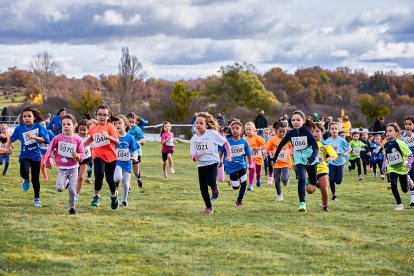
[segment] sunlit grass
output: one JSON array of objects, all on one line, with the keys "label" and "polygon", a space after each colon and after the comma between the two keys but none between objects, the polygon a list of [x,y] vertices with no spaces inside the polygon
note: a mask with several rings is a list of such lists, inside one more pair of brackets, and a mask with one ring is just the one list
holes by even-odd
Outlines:
[{"label": "sunlit grass", "polygon": [[104,183],[101,206],[97,208],[89,206],[93,192],[93,185],[85,184],[75,216],[69,216],[67,209],[68,192],[60,193],[55,191],[54,177],[57,171],[49,171],[51,180],[42,183],[41,193],[43,208],[33,208],[33,189],[26,193],[21,191],[17,153],[13,154],[8,176],[1,178],[0,190],[3,196],[0,205],[2,219],[0,235],[0,274],[35,274],[223,274],[413,274],[414,252],[412,226],[414,210],[408,207],[409,195],[403,194],[406,211],[394,212],[395,202],[384,181],[373,178],[372,172],[362,181],[356,181],[356,173],[348,173],[344,182],[338,189],[339,201],[330,203],[330,210],[327,214],[320,211],[321,199],[320,194],[307,195],[308,213],[297,213],[297,186],[292,172],[290,183],[283,191],[285,201],[275,202],[275,188],[265,183],[268,178],[264,177],[262,187],[246,194],[243,207],[237,208],[233,205],[238,194],[224,183],[220,184],[221,191],[219,201],[213,203],[214,213],[210,216],[204,216],[204,205],[199,191],[196,164],[189,161],[189,147],[185,144],[178,144],[174,155],[176,174],[167,179],[162,178],[162,163],[159,143],[147,143],[144,147],[142,168],[144,188],[140,190],[134,180],[129,197],[129,208],[110,209],[109,188]]}]

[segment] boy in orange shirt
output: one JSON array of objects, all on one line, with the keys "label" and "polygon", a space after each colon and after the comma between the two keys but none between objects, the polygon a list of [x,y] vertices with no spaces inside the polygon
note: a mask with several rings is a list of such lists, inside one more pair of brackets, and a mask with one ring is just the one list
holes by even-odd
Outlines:
[{"label": "boy in orange shirt", "polygon": [[249,168],[249,181],[248,190],[253,191],[253,181],[256,173],[256,186],[259,187],[261,186],[260,177],[261,179],[261,173],[263,161],[262,151],[263,147],[266,143],[263,138],[256,134],[256,130],[255,126],[252,121],[245,124],[245,132],[246,136],[245,139],[248,143],[252,153],[252,164],[253,164],[252,168]]},{"label": "boy in orange shirt", "polygon": [[[275,186],[277,194],[276,200],[282,201],[283,197],[280,182],[281,179],[285,187],[288,184],[290,168],[292,167],[292,145],[293,144],[289,143],[284,146],[277,160],[273,165],[273,171]],[[288,126],[286,122],[280,121],[275,126],[275,131],[276,135],[274,136],[266,143],[265,148],[269,154],[272,159],[274,154],[280,143],[280,142],[286,134],[288,129]]]}]

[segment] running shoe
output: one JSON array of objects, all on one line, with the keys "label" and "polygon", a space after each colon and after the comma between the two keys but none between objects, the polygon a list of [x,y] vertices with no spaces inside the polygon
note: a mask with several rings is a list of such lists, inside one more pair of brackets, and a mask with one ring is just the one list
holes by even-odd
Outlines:
[{"label": "running shoe", "polygon": [[219,191],[218,189],[214,189],[213,188],[212,193],[211,201],[217,201],[219,196]]},{"label": "running shoe", "polygon": [[24,179],[21,185],[22,189],[24,192],[28,192],[30,188],[30,181],[25,179]]},{"label": "running shoe", "polygon": [[301,212],[305,212],[306,210],[306,203],[304,202],[300,202],[299,206],[298,207],[298,211]]},{"label": "running shoe", "polygon": [[267,184],[272,185],[273,183],[273,177],[269,177],[267,183]]},{"label": "running shoe", "polygon": [[261,182],[260,179],[257,179],[256,184],[257,187],[260,187],[261,186]]},{"label": "running shoe", "polygon": [[235,202],[236,207],[241,207],[243,205],[242,201],[236,201],[236,204]]},{"label": "running shoe", "polygon": [[128,207],[128,203],[126,202],[122,202],[122,206],[124,207]]},{"label": "running shoe", "polygon": [[336,195],[333,195],[331,198],[332,201],[336,201],[338,199]]},{"label": "running shoe", "polygon": [[253,184],[249,184],[247,190],[252,191],[253,191]]},{"label": "running shoe", "polygon": [[170,172],[171,174],[175,174],[175,172],[174,168],[170,168]]},{"label": "running shoe", "polygon": [[401,202],[401,204],[398,204],[396,208],[393,210],[400,211],[404,210],[404,206]]},{"label": "running shoe", "polygon": [[75,215],[76,214],[76,210],[73,208],[72,207],[69,211],[70,216],[71,215]]},{"label": "running shoe", "polygon": [[41,202],[39,198],[35,198],[34,201],[34,207],[41,207],[42,206]]},{"label": "running shoe", "polygon": [[206,214],[204,215],[209,215],[213,213],[213,209],[211,208],[206,208],[204,212]]},{"label": "running shoe", "polygon": [[143,186],[142,178],[139,178],[137,179],[138,185],[141,189]]},{"label": "running shoe", "polygon": [[119,206],[119,204],[117,192],[116,192],[115,196],[111,196],[111,208],[114,210],[118,208]]},{"label": "running shoe", "polygon": [[283,201],[283,199],[284,199],[282,194],[278,195],[277,194],[276,200],[279,201]]},{"label": "running shoe", "polygon": [[90,206],[93,206],[98,207],[100,204],[100,197],[99,195],[95,195],[93,198],[92,202],[91,202]]}]

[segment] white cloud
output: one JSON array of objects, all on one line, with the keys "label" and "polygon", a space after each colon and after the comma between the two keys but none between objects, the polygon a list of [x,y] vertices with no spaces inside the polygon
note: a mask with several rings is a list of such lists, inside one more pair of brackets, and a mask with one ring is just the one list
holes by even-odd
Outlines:
[{"label": "white cloud", "polygon": [[374,50],[371,50],[364,54],[359,58],[362,60],[377,60],[398,59],[414,59],[414,42],[406,43],[384,43],[383,41],[379,41]]},{"label": "white cloud", "polygon": [[142,22],[141,16],[138,14],[136,14],[128,19],[125,19],[122,13],[112,9],[110,9],[105,11],[103,15],[94,15],[93,20],[96,24],[100,25],[109,26],[118,26],[127,25],[125,26],[141,24]]}]

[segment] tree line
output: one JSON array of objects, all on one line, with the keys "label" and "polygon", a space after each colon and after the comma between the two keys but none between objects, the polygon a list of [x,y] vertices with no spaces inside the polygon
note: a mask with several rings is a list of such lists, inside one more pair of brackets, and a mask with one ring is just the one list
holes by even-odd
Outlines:
[{"label": "tree line", "polygon": [[[281,115],[299,108],[310,114],[317,111],[320,115],[330,115],[337,117],[342,107],[356,125],[366,126],[379,116],[387,116],[391,120],[398,121],[410,113],[414,103],[414,74],[397,74],[392,71],[378,71],[370,75],[364,69],[352,70],[344,66],[333,70],[318,67],[300,68],[291,74],[279,67],[275,67],[263,73],[259,73],[253,64],[237,63],[220,67],[217,73],[204,78],[186,79],[175,81],[147,77],[144,67],[136,56],[132,55],[127,47],[123,47],[121,53],[117,74],[95,76],[87,75],[81,78],[68,78],[63,74],[61,65],[51,53],[42,52],[34,56],[28,69],[12,67],[0,73],[0,89],[5,97],[18,93],[25,95],[27,100],[23,105],[31,104],[36,105],[44,112],[54,113],[61,107],[66,107],[75,114],[92,113],[98,104],[105,102],[116,112],[125,113],[133,111],[156,123],[167,120],[179,123],[190,121],[193,113],[197,111],[223,112],[228,117],[237,117],[243,120],[252,120],[258,111],[265,110],[270,118],[276,121]],[[18,106],[8,113],[19,112]]]}]

